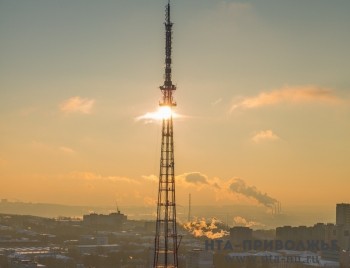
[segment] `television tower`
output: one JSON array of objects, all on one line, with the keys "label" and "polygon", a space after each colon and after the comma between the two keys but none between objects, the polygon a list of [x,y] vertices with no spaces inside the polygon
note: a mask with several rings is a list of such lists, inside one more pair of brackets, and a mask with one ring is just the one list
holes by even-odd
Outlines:
[{"label": "television tower", "polygon": [[171,74],[172,70],[171,68],[172,60],[171,56],[172,50],[172,24],[170,16],[170,0],[166,6],[165,27],[166,40],[165,53],[165,69],[164,84],[160,88],[162,94],[162,98],[159,104],[161,108],[169,110],[169,116],[164,116],[162,120],[162,132],[161,151],[158,196],[155,243],[154,259],[153,268],[159,268],[178,267],[178,249],[176,219],[175,184],[175,177],[174,166],[175,168],[174,155],[173,122],[172,110],[176,105],[173,99],[173,93],[177,88],[172,82]]}]

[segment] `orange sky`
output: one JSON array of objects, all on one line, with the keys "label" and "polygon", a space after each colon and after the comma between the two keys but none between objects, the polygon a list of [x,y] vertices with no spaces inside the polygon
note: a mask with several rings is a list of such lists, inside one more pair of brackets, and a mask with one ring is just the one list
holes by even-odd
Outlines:
[{"label": "orange sky", "polygon": [[[196,0],[176,2],[173,9],[174,31],[174,81],[177,85],[176,98],[175,146],[178,204],[187,204],[188,193],[192,193],[194,202],[198,204],[248,204],[269,207],[264,198],[282,202],[284,206],[301,205],[333,205],[339,202],[349,202],[350,111],[349,82],[350,57],[348,51],[350,46],[349,21],[350,2],[332,1],[304,2],[297,6],[286,3],[252,1],[248,2]],[[0,12],[1,70],[0,93],[0,198],[23,201],[97,205],[112,205],[117,201],[122,205],[153,205],[156,196],[160,151],[160,122],[151,118],[160,98],[159,87],[162,83],[164,45],[163,6],[154,0],[146,2],[136,1],[47,3],[34,1],[2,2]]]}]

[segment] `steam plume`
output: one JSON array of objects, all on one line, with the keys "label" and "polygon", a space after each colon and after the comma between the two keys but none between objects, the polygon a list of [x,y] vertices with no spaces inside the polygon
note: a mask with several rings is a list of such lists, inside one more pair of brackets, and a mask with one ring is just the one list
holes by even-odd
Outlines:
[{"label": "steam plume", "polygon": [[277,200],[269,196],[265,193],[260,192],[255,186],[247,186],[245,182],[241,179],[237,178],[239,179],[235,179],[235,181],[230,184],[229,189],[233,192],[245,195],[247,197],[252,198],[256,200],[261,204],[265,206],[270,208],[274,206],[275,203],[277,203]]},{"label": "steam plume", "polygon": [[248,220],[243,217],[239,216],[237,216],[233,218],[234,223],[236,226],[253,227],[258,226],[262,227],[266,225],[263,224],[258,222]]},{"label": "steam plume", "polygon": [[212,239],[222,238],[224,236],[230,235],[228,234],[230,233],[222,229],[217,225],[221,223],[221,222],[215,218],[211,218],[210,222],[203,218],[201,219],[195,219],[194,221],[185,223],[183,226],[186,230],[190,232],[193,236],[198,237],[206,237]]}]

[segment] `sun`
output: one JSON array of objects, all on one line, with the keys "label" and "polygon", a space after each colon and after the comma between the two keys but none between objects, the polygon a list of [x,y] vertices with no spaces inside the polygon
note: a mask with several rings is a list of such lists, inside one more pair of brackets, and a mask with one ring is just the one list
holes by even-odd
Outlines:
[{"label": "sun", "polygon": [[175,113],[170,106],[160,106],[157,111],[153,112],[148,112],[136,118],[136,120],[152,120],[150,121],[157,120],[155,121],[167,120],[171,118],[177,118],[178,116],[179,115]]},{"label": "sun", "polygon": [[159,119],[161,120],[165,119],[164,120],[170,119],[173,114],[173,112],[171,108],[172,107],[166,106],[162,106],[160,107],[159,107],[158,111],[157,111],[159,115]]}]

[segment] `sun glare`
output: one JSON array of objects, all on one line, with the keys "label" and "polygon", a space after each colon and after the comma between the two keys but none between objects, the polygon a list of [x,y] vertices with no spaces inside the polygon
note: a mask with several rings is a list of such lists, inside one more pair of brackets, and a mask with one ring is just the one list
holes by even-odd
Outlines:
[{"label": "sun glare", "polygon": [[151,120],[151,121],[155,120],[159,120],[159,121],[164,119],[166,120],[172,118],[170,117],[175,118],[180,117],[168,106],[160,106],[157,111],[153,112],[149,112],[143,115],[136,118],[136,120]]},{"label": "sun glare", "polygon": [[169,119],[172,115],[173,114],[172,109],[168,106],[161,106],[158,110],[159,118],[160,120],[165,119]]}]

